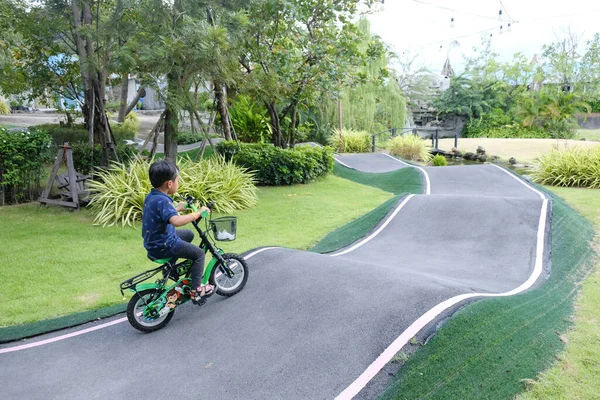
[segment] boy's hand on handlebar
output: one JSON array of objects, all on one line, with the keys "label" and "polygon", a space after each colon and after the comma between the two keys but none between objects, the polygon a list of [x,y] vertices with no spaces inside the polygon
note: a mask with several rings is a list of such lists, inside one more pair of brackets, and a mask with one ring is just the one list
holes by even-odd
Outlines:
[{"label": "boy's hand on handlebar", "polygon": [[207,206],[202,206],[198,211],[201,215],[205,212],[209,213],[211,212],[210,208],[206,207]]},{"label": "boy's hand on handlebar", "polygon": [[180,212],[184,211],[186,208],[186,202],[179,202],[176,208],[177,211]]}]

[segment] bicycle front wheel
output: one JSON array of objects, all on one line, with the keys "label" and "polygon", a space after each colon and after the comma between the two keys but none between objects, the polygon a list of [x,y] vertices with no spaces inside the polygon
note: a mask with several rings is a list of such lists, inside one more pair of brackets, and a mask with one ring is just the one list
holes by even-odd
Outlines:
[{"label": "bicycle front wheel", "polygon": [[210,283],[216,286],[217,294],[228,297],[232,296],[242,290],[248,279],[248,269],[246,261],[239,255],[231,253],[227,253],[222,256],[226,264],[233,273],[231,277],[227,274],[225,268],[221,263],[217,263],[211,274]]}]

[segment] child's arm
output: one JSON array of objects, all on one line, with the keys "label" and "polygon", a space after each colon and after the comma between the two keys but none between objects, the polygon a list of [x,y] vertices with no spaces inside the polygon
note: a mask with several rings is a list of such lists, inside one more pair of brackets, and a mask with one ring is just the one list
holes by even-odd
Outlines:
[{"label": "child's arm", "polygon": [[183,215],[174,215],[169,219],[169,223],[176,227],[182,226],[187,224],[200,218],[202,212],[206,211],[211,212],[207,207],[201,207],[199,211]]}]

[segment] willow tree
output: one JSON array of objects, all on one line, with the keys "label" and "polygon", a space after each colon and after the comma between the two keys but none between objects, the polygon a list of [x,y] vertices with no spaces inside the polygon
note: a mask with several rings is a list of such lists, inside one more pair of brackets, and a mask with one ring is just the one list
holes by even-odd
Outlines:
[{"label": "willow tree", "polygon": [[[341,107],[343,127],[347,129],[362,130],[374,133],[390,128],[402,128],[405,122],[406,110],[406,101],[394,75],[395,73],[389,66],[393,56],[386,48],[380,38],[371,34],[368,20],[363,17],[358,21],[358,26],[364,37],[359,46],[360,51],[367,56],[365,65],[359,68],[353,79],[345,81],[339,99],[326,98],[320,106],[324,110],[322,117],[327,118],[330,126],[337,127],[340,119],[339,111]],[[342,104],[338,108],[338,99]]]}]

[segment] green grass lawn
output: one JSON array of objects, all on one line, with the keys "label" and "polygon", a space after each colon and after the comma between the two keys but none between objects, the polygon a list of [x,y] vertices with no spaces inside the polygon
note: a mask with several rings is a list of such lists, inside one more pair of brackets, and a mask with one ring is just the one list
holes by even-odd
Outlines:
[{"label": "green grass lawn", "polygon": [[[541,374],[538,380],[531,382],[531,387],[529,391],[519,396],[519,399],[590,399],[599,397],[598,386],[600,379],[600,308],[600,263],[592,273],[583,283],[580,294],[575,304],[574,327],[562,338],[566,343],[565,351],[559,356],[557,361],[552,368]],[[597,233],[600,232],[600,190],[596,190],[581,188],[570,188],[546,187],[557,194],[594,224]],[[598,248],[598,236],[596,242]]]},{"label": "green grass lawn", "polygon": [[[0,207],[0,243],[0,260],[11,260],[0,271],[0,279],[4,287],[0,294],[3,311],[0,315],[0,326],[20,324],[123,303],[118,287],[121,281],[154,266],[146,257],[139,228],[115,227],[100,228],[92,225],[92,217],[88,211],[73,212],[54,206],[45,208],[34,204]],[[241,252],[260,246],[270,245],[285,246],[298,249],[308,249],[332,231],[372,210],[394,196],[390,193],[334,176],[330,176],[311,184],[286,187],[260,187],[258,207],[238,213],[238,240],[223,245],[226,251]]]},{"label": "green grass lawn", "polygon": [[587,140],[593,140],[597,141],[600,140],[600,129],[579,129],[576,134],[575,139],[579,139],[584,138]]}]

